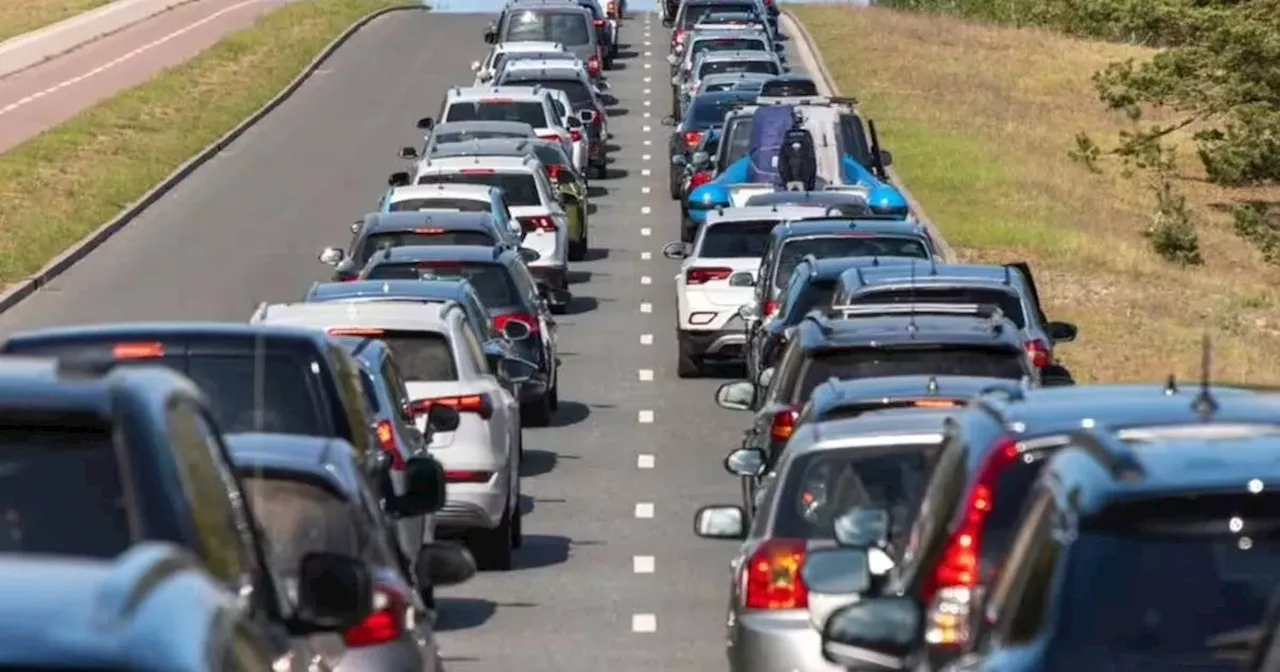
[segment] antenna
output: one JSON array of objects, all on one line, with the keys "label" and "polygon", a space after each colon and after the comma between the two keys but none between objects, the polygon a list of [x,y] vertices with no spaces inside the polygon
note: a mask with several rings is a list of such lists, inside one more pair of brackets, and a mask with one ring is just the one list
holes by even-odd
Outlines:
[{"label": "antenna", "polygon": [[1219,405],[1211,394],[1210,385],[1211,363],[1211,344],[1209,335],[1206,331],[1202,339],[1202,352],[1200,378],[1200,390],[1192,404],[1192,410],[1201,416],[1202,420],[1207,421],[1219,409]]},{"label": "antenna", "polygon": [[937,381],[936,376],[931,376],[928,381],[926,390],[927,394],[935,397],[938,393],[939,386]]},{"label": "antenna", "polygon": [[1011,285],[1011,269],[1009,265],[1004,265],[1004,277],[1003,284],[1007,286]]}]

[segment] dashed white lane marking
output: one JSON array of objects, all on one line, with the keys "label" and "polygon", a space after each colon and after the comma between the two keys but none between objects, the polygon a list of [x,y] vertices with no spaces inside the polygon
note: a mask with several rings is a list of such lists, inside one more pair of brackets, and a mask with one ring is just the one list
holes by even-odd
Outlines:
[{"label": "dashed white lane marking", "polygon": [[638,377],[639,381],[644,382],[652,382],[654,379],[654,371],[650,369],[639,369],[638,372]]},{"label": "dashed white lane marking", "polygon": [[653,334],[641,334],[640,337],[640,343],[643,345],[652,345],[654,338]]},{"label": "dashed white lane marking", "polygon": [[652,256],[652,253],[647,251],[641,253],[641,260],[651,260]]},{"label": "dashed white lane marking", "polygon": [[649,502],[640,502],[635,505],[635,517],[639,519],[652,519],[654,516],[654,504]]},{"label": "dashed white lane marking", "polygon": [[641,210],[641,214],[646,215],[651,214],[652,210],[650,206],[642,206]]},{"label": "dashed white lane marking", "polygon": [[653,469],[655,466],[656,460],[654,455],[648,454],[639,454],[637,457],[637,469]]},{"label": "dashed white lane marking", "polygon": [[651,187],[645,186],[646,187],[642,187],[642,193],[645,194],[649,194],[651,191]]},{"label": "dashed white lane marking", "polygon": [[261,0],[246,0],[220,10],[171,33],[152,41],[77,76],[63,81],[50,87],[20,99],[0,109],[0,116],[11,112],[23,106],[97,75],[137,56],[211,22],[224,15],[250,5],[258,4]]},{"label": "dashed white lane marking", "polygon": [[650,69],[652,66],[652,64],[647,62],[644,64],[645,69]]},{"label": "dashed white lane marking", "polygon": [[643,117],[646,118],[646,119],[651,117],[651,113],[647,111],[643,113]]},{"label": "dashed white lane marking", "polygon": [[643,90],[643,94],[648,95],[650,95],[652,90],[647,88]]},{"label": "dashed white lane marking", "polygon": [[651,76],[647,76],[643,78],[645,83],[649,83],[652,81],[652,77]]},{"label": "dashed white lane marking", "polygon": [[647,46],[651,46],[651,42],[649,40],[645,40],[644,42],[644,46],[649,47]]},{"label": "dashed white lane marking", "polygon": [[656,632],[657,628],[657,619],[655,614],[645,613],[637,613],[632,615],[632,632],[640,634],[651,634]]},{"label": "dashed white lane marking", "polygon": [[[652,303],[645,302],[640,304],[640,312],[645,314],[649,314],[653,312],[653,308]],[[640,422],[644,422],[643,420]],[[642,416],[643,418],[643,411]]]},{"label": "dashed white lane marking", "polygon": [[643,141],[644,146],[652,146],[652,141],[647,139]]},{"label": "dashed white lane marking", "polygon": [[648,154],[646,154],[642,155],[642,161],[647,161],[651,160],[652,156]]},{"label": "dashed white lane marking", "polygon": [[645,51],[644,54],[645,57],[652,57],[652,52],[650,51]]},{"label": "dashed white lane marking", "polygon": [[637,574],[650,574],[654,573],[655,567],[655,558],[652,556],[642,556],[638,555],[633,557],[633,572]]},{"label": "dashed white lane marking", "polygon": [[648,107],[652,105],[652,101],[647,99],[643,101],[643,106]]},{"label": "dashed white lane marking", "polygon": [[652,131],[652,127],[647,125],[646,124],[643,128],[643,132],[650,132]]},{"label": "dashed white lane marking", "polygon": [[651,170],[649,169],[642,169],[641,173],[643,177],[644,176],[650,176],[651,174]]},{"label": "dashed white lane marking", "polygon": [[641,229],[641,235],[644,236],[651,236],[652,232],[651,228],[646,227]]},{"label": "dashed white lane marking", "polygon": [[652,278],[649,276],[641,276],[640,281],[641,285],[648,285],[652,284]]}]

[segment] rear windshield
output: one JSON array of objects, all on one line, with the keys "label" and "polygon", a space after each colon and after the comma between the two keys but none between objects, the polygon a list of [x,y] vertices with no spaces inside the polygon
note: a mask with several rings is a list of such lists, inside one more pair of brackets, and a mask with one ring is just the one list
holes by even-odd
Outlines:
[{"label": "rear windshield", "polygon": [[710,52],[727,50],[766,51],[767,47],[766,43],[758,38],[734,37],[721,37],[699,40],[693,44],[692,51],[692,56],[696,56],[704,52]]},{"label": "rear windshield", "polygon": [[842,419],[851,419],[873,411],[900,408],[933,408],[956,407],[963,405],[963,400],[949,399],[931,397],[926,399],[911,399],[879,400],[867,402],[836,405],[817,415],[807,419],[814,422]]},{"label": "rear windshield", "polygon": [[1274,493],[1247,494],[1242,487],[1239,494],[1209,494],[1133,502],[1103,513],[1101,519],[1083,521],[1083,532],[1070,544],[1056,643],[1061,642],[1062,657],[1074,663],[1061,669],[1175,669],[1242,670],[1217,656],[1211,641],[1261,623],[1280,579],[1280,498]]},{"label": "rear windshield", "polygon": [[703,18],[710,14],[715,13],[742,11],[750,6],[737,3],[728,3],[726,4],[718,4],[688,5],[683,7],[684,13],[681,25],[677,27],[684,29],[688,29],[700,22]]},{"label": "rear windshield", "polygon": [[470,172],[457,172],[453,173],[436,173],[419,176],[418,184],[436,184],[443,183],[484,185],[502,188],[509,206],[537,206],[541,204],[535,179],[530,173]]},{"label": "rear windshield", "polygon": [[498,243],[490,232],[468,230],[452,231],[445,230],[438,233],[421,233],[410,231],[389,232],[372,234],[366,238],[363,250],[362,259],[358,260],[360,264],[366,263],[377,250],[407,246],[491,246]]},{"label": "rear windshield", "polygon": [[779,74],[778,66],[774,61],[751,60],[720,60],[711,62],[703,63],[699,70],[698,77],[700,78],[710,74],[743,72],[769,74],[774,75]]},{"label": "rear windshield", "polygon": [[132,544],[120,468],[113,445],[110,428],[92,420],[77,418],[48,418],[38,422],[29,422],[19,415],[0,424],[0,510],[5,511],[0,526],[0,553],[33,553],[111,558],[126,550]]},{"label": "rear windshield", "polygon": [[819,96],[815,82],[806,80],[785,80],[765,83],[761,89],[761,96],[773,97]]},{"label": "rear windshield", "polygon": [[807,400],[813,388],[831,378],[848,379],[919,375],[951,375],[1019,379],[1026,375],[1023,362],[1026,355],[1019,350],[1011,349],[947,346],[940,346],[932,348],[863,348],[814,352],[805,365],[804,373],[794,398],[800,404]]},{"label": "rear windshield", "polygon": [[365,551],[363,533],[351,507],[335,493],[310,482],[268,476],[244,470],[241,474],[242,489],[248,498],[256,520],[262,528],[264,537],[270,540],[268,550],[272,567],[286,577],[293,577],[306,554],[322,552],[359,557]]},{"label": "rear windshield", "polygon": [[806,256],[812,254],[818,259],[848,257],[895,256],[927,259],[931,256],[921,239],[898,236],[871,237],[856,235],[831,235],[787,240],[783,243],[774,277],[775,288],[785,287],[795,266]]},{"label": "rear windshield", "polygon": [[377,337],[388,345],[404,379],[412,381],[454,381],[459,379],[449,342],[444,335],[433,332],[387,330]]},{"label": "rear windshield", "polygon": [[540,86],[561,91],[567,95],[574,110],[588,109],[593,107],[594,103],[591,93],[585,84],[579,80],[555,79],[538,79],[536,80],[516,80],[510,83],[517,86]]},{"label": "rear windshield", "polygon": [[565,12],[529,10],[511,14],[506,24],[506,31],[501,41],[513,42],[524,41],[535,41],[558,42],[567,47],[586,45],[590,43],[590,29],[585,15],[579,11]]},{"label": "rear windshield", "polygon": [[555,166],[568,166],[571,160],[563,153],[558,144],[547,144],[539,143],[535,148],[535,154],[538,159],[543,165],[548,167]]},{"label": "rear windshield", "polygon": [[981,542],[979,548],[979,580],[984,584],[994,579],[996,571],[1007,554],[1013,542],[1025,503],[1040,472],[1054,448],[1042,450],[1030,455],[1032,459],[1015,462],[1000,473],[994,491],[991,507],[983,522]]},{"label": "rear windshield", "polygon": [[392,202],[388,208],[391,212],[429,210],[446,210],[464,212],[491,212],[493,206],[487,201],[482,201],[471,199],[445,198],[411,198]]},{"label": "rear windshield", "polygon": [[490,309],[517,305],[519,295],[507,269],[497,263],[471,262],[400,262],[379,264],[371,268],[364,279],[371,280],[448,280],[465,279],[472,285],[485,307]]},{"label": "rear windshield", "polygon": [[995,288],[934,288],[920,287],[912,289],[896,289],[874,290],[857,296],[851,303],[856,304],[907,303],[976,304],[989,304],[998,306],[1005,316],[1015,323],[1019,328],[1026,328],[1026,319],[1019,297],[1015,293]]},{"label": "rear windshield", "polygon": [[454,122],[459,121],[504,121],[525,123],[536,129],[549,126],[543,104],[537,101],[496,101],[456,102],[450,105],[444,121]]},{"label": "rear windshield", "polygon": [[575,56],[566,52],[548,52],[542,51],[536,52],[516,51],[514,52],[504,52],[497,55],[491,67],[493,72],[502,72],[503,66],[508,63],[523,60],[567,60],[565,61],[577,60]]},{"label": "rear windshield", "polygon": [[865,448],[820,451],[796,458],[781,489],[778,511],[772,536],[803,539],[830,539],[834,519],[856,506],[880,508],[890,510],[892,525],[891,540],[910,528],[916,508],[929,478],[938,449],[937,443],[895,449],[891,452]]},{"label": "rear windshield", "polygon": [[[328,437],[331,433],[317,398],[316,380],[310,360],[272,353],[258,358],[247,352],[243,355],[193,355],[188,357],[184,373],[195,382],[206,395],[222,430],[229,433],[254,431]],[[179,363],[166,361],[170,366]]]},{"label": "rear windshield", "polygon": [[748,222],[740,221],[719,223],[708,227],[703,235],[702,243],[698,253],[698,257],[715,258],[759,258],[763,256],[771,233],[777,223],[774,219]]},{"label": "rear windshield", "polygon": [[728,112],[742,103],[745,99],[734,94],[725,96],[711,96],[695,97],[689,111],[687,112],[685,122],[686,130],[698,130],[721,124]]}]

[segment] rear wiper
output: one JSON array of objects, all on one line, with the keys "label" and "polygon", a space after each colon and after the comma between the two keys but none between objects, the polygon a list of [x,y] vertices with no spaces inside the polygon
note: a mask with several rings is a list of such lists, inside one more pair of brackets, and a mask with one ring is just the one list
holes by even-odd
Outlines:
[{"label": "rear wiper", "polygon": [[1212,636],[1205,641],[1205,645],[1212,657],[1216,660],[1227,660],[1244,663],[1250,660],[1254,651],[1261,641],[1263,636],[1263,629],[1259,626],[1250,626],[1240,629]]}]

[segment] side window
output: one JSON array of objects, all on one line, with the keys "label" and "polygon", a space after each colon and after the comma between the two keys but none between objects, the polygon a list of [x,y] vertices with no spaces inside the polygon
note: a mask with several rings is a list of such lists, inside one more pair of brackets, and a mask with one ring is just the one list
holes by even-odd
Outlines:
[{"label": "side window", "polygon": [[782,403],[789,394],[789,390],[793,385],[805,355],[797,339],[792,339],[778,361],[767,395],[768,403]]},{"label": "side window", "polygon": [[327,343],[326,348],[341,398],[340,402],[351,434],[350,441],[362,457],[372,454],[373,448],[369,430],[372,424],[372,414],[362,394],[358,366],[345,351],[333,344]]},{"label": "side window", "polygon": [[786,315],[790,313],[790,309],[796,304],[801,294],[803,288],[808,282],[809,273],[805,269],[805,272],[801,272],[800,266],[797,269],[790,278],[787,286],[782,295],[781,305],[779,309],[779,315]]},{"label": "side window", "polygon": [[1017,576],[1009,577],[1012,583],[1004,596],[1004,613],[1000,614],[995,634],[1004,643],[1016,645],[1028,643],[1037,637],[1045,623],[1053,589],[1054,575],[1061,549],[1061,543],[1055,538],[1052,518],[1057,509],[1050,504],[1042,513],[1042,518],[1033,526],[1027,525],[1028,538],[1025,542],[1024,556],[1018,567]]},{"label": "side window", "polygon": [[1028,560],[1035,549],[1035,543],[1040,533],[1040,528],[1050,526],[1054,509],[1052,494],[1045,489],[1041,489],[1031,496],[1026,515],[1010,546],[1010,550],[1003,564],[1003,570],[997,577],[991,588],[985,603],[983,625],[995,624],[1001,622],[1001,614],[1006,612],[1010,595],[1021,587],[1025,580],[1030,566]]},{"label": "side window", "polygon": [[409,396],[407,391],[407,387],[395,361],[390,357],[385,357],[382,366],[382,375],[389,389],[390,396],[394,403],[403,404],[409,400]]},{"label": "side window", "polygon": [[527,269],[522,263],[514,263],[509,266],[511,275],[519,290],[526,298],[529,301],[536,305],[538,295],[536,283]]},{"label": "side window", "polygon": [[908,534],[901,553],[903,569],[906,575],[925,568],[946,542],[948,537],[947,530],[952,512],[963,493],[966,482],[966,456],[960,431],[951,430],[944,441],[939,459],[928,484],[913,526]]},{"label": "side window", "polygon": [[478,336],[485,340],[490,340],[501,337],[494,327],[492,322],[479,299],[474,294],[468,293],[464,299],[464,307],[470,319],[476,323],[477,327],[481,330]]},{"label": "side window", "polygon": [[483,349],[478,339],[471,328],[465,321],[460,319],[458,322],[458,330],[460,334],[464,350],[468,352],[472,360],[474,369],[482,374],[491,374]]},{"label": "side window", "polygon": [[235,591],[251,583],[253,563],[248,552],[249,521],[242,506],[237,483],[224,461],[225,452],[213,428],[201,416],[201,412],[192,400],[177,398],[170,401],[166,409],[166,424],[176,465],[180,471],[206,567],[213,576]]},{"label": "side window", "polygon": [[230,634],[223,656],[221,672],[263,672],[273,669],[274,662],[272,653],[264,638],[252,630],[244,621],[239,621]]}]

